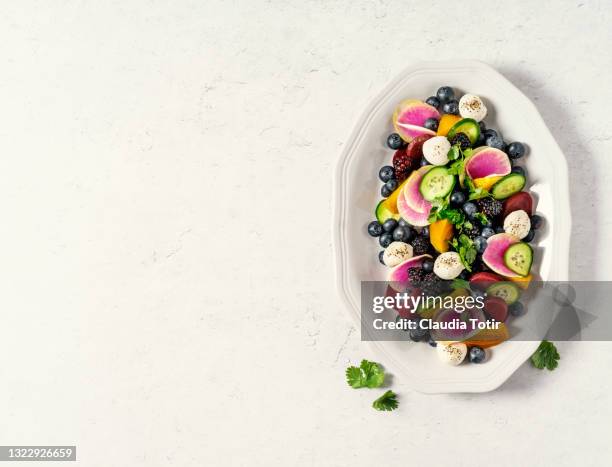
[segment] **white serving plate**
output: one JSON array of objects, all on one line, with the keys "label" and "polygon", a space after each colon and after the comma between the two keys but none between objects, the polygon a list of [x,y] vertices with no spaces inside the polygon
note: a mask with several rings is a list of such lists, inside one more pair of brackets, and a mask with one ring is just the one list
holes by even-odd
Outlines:
[{"label": "white serving plate", "polygon": [[[471,92],[483,98],[489,110],[486,122],[489,126],[500,130],[507,141],[518,140],[526,143],[530,150],[523,162],[527,170],[529,189],[537,201],[537,211],[545,217],[546,228],[538,234],[534,267],[543,280],[568,280],[568,257],[571,226],[567,167],[565,157],[532,102],[502,75],[486,64],[475,61],[419,62],[407,68],[370,103],[356,125],[337,163],[334,192],[333,240],[335,253],[337,287],[345,306],[360,330],[360,281],[385,280],[387,269],[378,263],[377,254],[380,249],[376,241],[367,234],[366,226],[374,217],[374,209],[380,198],[380,183],[377,177],[378,169],[389,162],[392,154],[385,144],[386,136],[393,131],[391,120],[394,108],[404,98],[426,99],[441,85],[450,85],[460,92]],[[379,356],[379,360],[404,382],[423,393],[484,392],[498,388],[537,349],[538,341],[512,341],[493,348],[489,359],[485,364],[453,367],[440,362],[432,348],[420,343],[386,341],[370,343]]]}]

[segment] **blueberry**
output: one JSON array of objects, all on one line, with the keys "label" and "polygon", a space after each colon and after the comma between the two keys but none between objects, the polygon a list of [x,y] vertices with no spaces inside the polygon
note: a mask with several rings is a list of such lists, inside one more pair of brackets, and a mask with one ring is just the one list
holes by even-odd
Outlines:
[{"label": "blueberry", "polygon": [[411,234],[410,229],[405,227],[404,227],[399,226],[394,229],[392,234],[393,238],[394,241],[407,242],[410,240]]},{"label": "blueberry", "polygon": [[391,218],[385,221],[382,225],[383,230],[388,233],[394,232],[393,231],[398,226],[398,222],[395,219]]},{"label": "blueberry", "polygon": [[519,166],[514,166],[511,170],[512,174],[513,173],[519,174],[525,176],[525,171],[523,167]]},{"label": "blueberry", "polygon": [[482,229],[481,236],[487,239],[493,235],[495,234],[495,232],[492,227],[487,226]]},{"label": "blueberry", "polygon": [[466,270],[463,270],[458,277],[461,279],[465,280],[469,280],[470,273]]},{"label": "blueberry", "polygon": [[428,238],[429,236],[429,226],[426,226],[422,228],[420,233],[422,237],[423,236]]},{"label": "blueberry", "polygon": [[402,218],[400,218],[398,222],[398,225],[404,227],[410,227],[410,225],[407,221]]},{"label": "blueberry", "polygon": [[386,185],[386,184],[381,187],[381,195],[383,198],[387,198],[392,194],[392,190],[389,190],[389,189]]},{"label": "blueberry", "polygon": [[484,121],[480,121],[479,123],[480,133],[482,134],[487,130],[486,125]]},{"label": "blueberry", "polygon": [[509,311],[512,315],[513,316],[517,317],[523,315],[525,312],[524,305],[520,302],[515,302],[510,305],[509,306]]},{"label": "blueberry", "polygon": [[443,105],[443,112],[449,114],[453,114],[457,115],[459,112],[459,105],[457,100],[450,100]]},{"label": "blueberry", "polygon": [[543,220],[541,216],[537,215],[533,215],[531,218],[531,228],[534,230],[536,230],[540,228],[542,224]]},{"label": "blueberry", "polygon": [[446,102],[450,100],[454,99],[455,93],[454,95],[454,91],[451,87],[447,86],[443,86],[438,89],[436,95],[440,102]]},{"label": "blueberry", "polygon": [[426,165],[429,165],[429,163],[425,158],[422,158],[421,162],[420,160],[420,166],[422,167]]},{"label": "blueberry", "polygon": [[504,226],[497,226],[495,229],[495,233],[504,233],[505,231],[503,227]]},{"label": "blueberry", "polygon": [[368,232],[371,236],[376,237],[380,236],[382,234],[383,230],[382,225],[377,221],[372,221],[368,226]]},{"label": "blueberry", "polygon": [[425,259],[422,264],[422,268],[424,272],[429,273],[433,271],[434,263],[434,261],[430,259]]},{"label": "blueberry", "polygon": [[485,360],[486,354],[484,350],[480,347],[475,346],[471,348],[470,347],[469,356],[469,361],[472,363],[481,363]]},{"label": "blueberry", "polygon": [[504,148],[505,144],[503,140],[500,136],[490,136],[486,137],[485,142],[487,146],[502,150]]},{"label": "blueberry", "polygon": [[485,237],[481,236],[477,236],[474,240],[474,245],[476,248],[477,252],[482,253],[486,250],[487,244],[487,240]]},{"label": "blueberry", "polygon": [[485,292],[479,289],[472,289],[471,291],[471,295],[475,298],[481,297],[485,297]]},{"label": "blueberry", "polygon": [[427,118],[424,123],[424,127],[430,130],[435,131],[438,129],[438,125],[439,123],[437,119],[433,118]]},{"label": "blueberry", "polygon": [[426,103],[438,109],[440,105],[440,100],[435,96],[431,96],[427,98]]},{"label": "blueberry", "polygon": [[499,136],[497,131],[493,129],[486,129],[484,132],[485,139],[490,137],[493,136]]},{"label": "blueberry", "polygon": [[409,336],[412,341],[418,342],[424,339],[428,334],[428,333],[427,329],[423,329],[420,325],[417,325],[416,329],[410,329],[409,334]]},{"label": "blueberry", "polygon": [[462,208],[466,215],[471,216],[472,216],[476,213],[478,208],[477,207],[475,203],[471,202],[466,202],[463,206]]},{"label": "blueberry", "polygon": [[428,344],[433,347],[437,347],[437,343],[434,338],[430,335],[429,337]]},{"label": "blueberry", "polygon": [[518,159],[524,156],[525,154],[525,148],[523,144],[519,142],[513,142],[508,145],[506,151],[508,155],[511,159]]},{"label": "blueberry", "polygon": [[382,182],[386,182],[395,177],[395,172],[393,167],[389,166],[384,166],[380,169],[379,173],[379,177]]},{"label": "blueberry", "polygon": [[528,233],[522,240],[522,241],[526,242],[530,242],[534,239],[535,235],[535,231],[532,227]]},{"label": "blueberry", "polygon": [[383,258],[384,254],[384,250],[382,250],[379,252],[378,259],[379,257],[379,262],[384,265],[385,265]]},{"label": "blueberry", "polygon": [[379,243],[381,247],[386,248],[392,243],[393,239],[392,234],[387,232],[384,232],[379,238]]},{"label": "blueberry", "polygon": [[478,147],[485,146],[486,143],[484,134],[482,133],[480,133],[478,138],[474,146],[474,147]]},{"label": "blueberry", "polygon": [[387,141],[387,146],[391,149],[395,150],[400,149],[403,145],[404,144],[399,134],[395,133],[392,133],[388,136]]},{"label": "blueberry", "polygon": [[458,191],[451,194],[450,201],[453,205],[457,206],[461,206],[465,203],[467,199],[466,195],[462,192]]},{"label": "blueberry", "polygon": [[393,178],[390,178],[385,184],[385,185],[392,193],[398,187],[398,183],[397,179]]}]

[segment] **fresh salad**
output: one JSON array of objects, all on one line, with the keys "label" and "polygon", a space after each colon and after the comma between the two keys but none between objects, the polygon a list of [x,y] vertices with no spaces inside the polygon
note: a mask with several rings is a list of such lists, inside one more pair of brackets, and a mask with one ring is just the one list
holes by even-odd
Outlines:
[{"label": "fresh salad", "polygon": [[[524,143],[506,141],[499,130],[486,127],[487,107],[479,96],[472,94],[457,95],[453,88],[444,86],[426,100],[406,99],[397,106],[392,118],[395,131],[387,137],[387,146],[394,151],[388,164],[379,169],[382,199],[375,208],[376,219],[367,226],[368,234],[378,239],[381,250],[377,258],[387,269],[391,292],[405,292],[454,297],[467,296],[479,298],[483,306],[468,313],[470,318],[498,323],[493,327],[462,332],[436,331],[421,325],[409,330],[410,340],[430,343],[444,362],[457,365],[465,361],[480,363],[489,358],[487,349],[509,339],[507,320],[523,314],[526,310],[520,300],[522,291],[527,288],[532,278],[533,249],[531,245],[543,220],[535,211],[534,200],[527,190],[527,171],[519,164],[527,152]],[[457,317],[455,311],[429,307],[407,314],[398,309],[398,318],[421,321],[434,319],[440,322]]]}]

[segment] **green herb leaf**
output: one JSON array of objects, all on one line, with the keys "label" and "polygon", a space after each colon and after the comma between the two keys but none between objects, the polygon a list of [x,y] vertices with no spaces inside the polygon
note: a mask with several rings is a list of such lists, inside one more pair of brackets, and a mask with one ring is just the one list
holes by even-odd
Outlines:
[{"label": "green herb leaf", "polygon": [[471,272],[471,265],[475,260],[477,255],[477,251],[472,240],[465,234],[461,234],[458,239],[454,237],[450,243],[453,248],[459,255],[464,266],[467,271]]},{"label": "green herb leaf", "polygon": [[456,226],[461,227],[465,221],[465,214],[460,210],[452,208],[446,208],[438,213],[438,219],[446,219]]},{"label": "green herb leaf", "polygon": [[558,351],[553,343],[547,340],[543,340],[536,351],[531,357],[531,361],[534,366],[539,369],[543,369],[546,368],[550,371],[554,370],[558,365],[558,361],[560,358]]},{"label": "green herb leaf", "polygon": [[363,359],[359,367],[351,366],[346,369],[346,376],[348,384],[355,389],[364,387],[375,388],[383,385],[385,376],[384,371],[378,363],[368,361]]},{"label": "green herb leaf", "polygon": [[473,217],[481,223],[481,225],[487,225],[489,222],[489,220],[485,214],[478,212],[476,213],[475,213]]},{"label": "green herb leaf", "polygon": [[461,148],[460,150],[460,145],[456,144],[457,145],[453,145],[447,154],[448,159],[451,160],[455,160],[459,159],[462,155]]},{"label": "green herb leaf", "polygon": [[381,411],[392,411],[398,407],[398,403],[396,394],[392,391],[388,390],[380,397],[374,401],[372,405],[374,409]]},{"label": "green herb leaf", "polygon": [[448,208],[449,202],[449,197],[444,198],[436,198],[431,202],[432,206],[428,219],[429,222],[432,223],[439,219],[440,219],[440,213]]},{"label": "green herb leaf", "polygon": [[462,279],[457,278],[452,280],[451,284],[451,288],[454,290],[470,290],[470,286],[468,281],[463,279]]}]

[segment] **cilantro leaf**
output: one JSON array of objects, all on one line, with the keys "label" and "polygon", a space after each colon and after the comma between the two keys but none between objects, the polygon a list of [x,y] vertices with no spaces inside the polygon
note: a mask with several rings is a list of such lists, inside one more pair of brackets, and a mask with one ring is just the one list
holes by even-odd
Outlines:
[{"label": "cilantro leaf", "polygon": [[373,388],[380,387],[384,382],[385,374],[381,366],[377,363],[368,361],[363,359],[359,367],[351,366],[346,369],[346,378],[349,385],[355,389],[364,387]]},{"label": "cilantro leaf", "polygon": [[381,411],[391,411],[397,408],[398,406],[397,398],[396,394],[392,391],[388,390],[380,397],[374,401],[372,405],[374,409]]},{"label": "cilantro leaf", "polygon": [[459,159],[462,155],[460,145],[456,144],[457,145],[453,145],[447,154],[448,159],[451,160],[455,160]]},{"label": "cilantro leaf", "polygon": [[553,343],[544,339],[540,344],[538,348],[531,357],[531,361],[534,366],[539,369],[543,369],[546,368],[550,371],[554,370],[558,365],[558,361],[560,358],[558,351]]},{"label": "cilantro leaf", "polygon": [[466,280],[457,278],[452,280],[451,284],[451,288],[454,290],[470,290],[469,282]]},{"label": "cilantro leaf", "polygon": [[442,210],[438,212],[438,218],[443,219],[447,219],[453,224],[459,227],[465,222],[465,215],[463,211],[457,209],[451,208],[447,208]]},{"label": "cilantro leaf", "polygon": [[450,244],[459,255],[464,266],[467,271],[471,272],[471,265],[475,260],[477,255],[477,251],[475,246],[472,240],[468,236],[464,234],[460,234],[459,238],[453,238]]},{"label": "cilantro leaf", "polygon": [[445,210],[448,206],[450,201],[448,196],[447,198],[436,198],[431,202],[432,206],[430,213],[428,217],[428,222],[432,223],[439,219],[440,213]]},{"label": "cilantro leaf", "polygon": [[474,214],[473,217],[481,223],[481,225],[486,225],[490,222],[486,215],[482,213],[478,212]]}]

